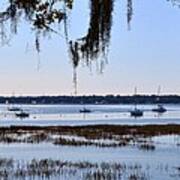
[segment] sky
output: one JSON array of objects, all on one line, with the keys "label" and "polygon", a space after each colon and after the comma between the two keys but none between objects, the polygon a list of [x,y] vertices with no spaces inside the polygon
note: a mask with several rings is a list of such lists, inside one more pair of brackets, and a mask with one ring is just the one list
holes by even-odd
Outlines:
[{"label": "sky", "polygon": [[[113,15],[113,19],[112,36],[110,45],[110,49],[108,57],[108,63],[105,67],[103,74],[100,74],[97,70],[97,63],[95,62],[90,69],[81,64],[77,71],[78,75],[78,95],[90,95],[95,94],[100,95],[113,94],[130,95],[134,93],[134,87],[137,87],[138,94],[156,94],[159,85],[161,88],[161,94],[180,94],[180,38],[179,34],[180,30],[180,8],[174,6],[165,0],[133,0],[134,9],[133,18],[130,31],[128,30],[126,20],[126,0],[116,0]],[[60,30],[62,36],[54,35],[41,40],[41,53],[38,55],[35,50],[34,43],[34,35],[32,30],[22,22],[18,35],[11,38],[9,44],[0,48],[0,66],[0,95],[10,96],[14,95],[18,96],[23,95],[73,95],[74,90],[73,85],[73,72],[72,65],[67,52],[67,46],[64,39],[63,30]],[[89,21],[89,1],[80,0],[76,0],[69,19],[69,38],[74,39],[79,38],[86,34]]]}]

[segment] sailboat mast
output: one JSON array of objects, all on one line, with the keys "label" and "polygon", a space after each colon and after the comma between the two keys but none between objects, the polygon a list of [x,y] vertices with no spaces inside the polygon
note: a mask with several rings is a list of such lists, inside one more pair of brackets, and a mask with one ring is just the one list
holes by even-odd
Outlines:
[{"label": "sailboat mast", "polygon": [[156,102],[157,100],[157,105],[159,103],[160,99],[161,87],[159,84],[158,88]]},{"label": "sailboat mast", "polygon": [[134,90],[135,103],[134,106],[135,104],[135,110],[137,107],[137,87],[135,87]]}]

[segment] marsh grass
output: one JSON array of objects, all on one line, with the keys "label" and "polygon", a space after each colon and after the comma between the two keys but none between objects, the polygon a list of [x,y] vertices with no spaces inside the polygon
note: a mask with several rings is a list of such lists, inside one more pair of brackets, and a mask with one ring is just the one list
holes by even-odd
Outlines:
[{"label": "marsh grass", "polygon": [[78,146],[90,146],[105,147],[120,147],[128,145],[125,143],[127,142],[122,142],[112,143],[114,142],[110,143],[106,143],[106,140],[103,141],[105,142],[97,142],[89,140],[87,141],[81,141],[73,139],[69,140],[70,139],[61,138],[57,138],[54,142],[55,145],[63,145]]},{"label": "marsh grass", "polygon": [[22,163],[21,161],[17,161],[10,159],[0,159],[0,179],[56,179],[70,179],[74,178],[90,180],[111,180],[122,179],[125,177],[129,177],[130,180],[133,177],[144,177],[145,180],[148,175],[143,171],[141,166],[136,164],[128,166],[128,165],[117,163],[109,163],[103,162],[99,164],[97,163],[91,163],[86,161],[82,162],[76,162],[66,161],[47,159],[38,160],[34,159],[30,161]]},{"label": "marsh grass", "polygon": [[138,147],[140,150],[149,151],[154,151],[155,149],[155,145],[151,143],[146,143],[138,145]]},{"label": "marsh grass", "polygon": [[132,136],[138,135],[147,136],[145,137],[159,135],[175,134],[179,134],[180,136],[180,125],[169,124],[167,125],[146,125],[140,126],[120,125],[98,125],[78,126],[49,126],[45,127],[41,126],[19,126],[1,127],[0,130],[0,134],[11,134],[15,133],[18,134],[22,134],[36,132],[43,132],[57,134],[64,134],[82,136],[88,138],[86,139],[101,138],[109,138],[116,135],[134,135]]},{"label": "marsh grass", "polygon": [[[45,127],[15,126],[0,128],[0,143],[37,143],[48,142],[57,145],[83,146],[111,147],[121,147],[130,145],[137,146],[141,150],[155,150],[155,144],[152,143],[150,139],[155,136],[166,135],[180,135],[180,125],[152,125],[138,126],[102,125],[96,125],[92,126],[81,126],[77,127],[65,126],[53,126]],[[64,137],[66,136],[72,137],[70,139]],[[110,141],[110,143],[106,142]],[[78,137],[79,139],[75,138]]]}]

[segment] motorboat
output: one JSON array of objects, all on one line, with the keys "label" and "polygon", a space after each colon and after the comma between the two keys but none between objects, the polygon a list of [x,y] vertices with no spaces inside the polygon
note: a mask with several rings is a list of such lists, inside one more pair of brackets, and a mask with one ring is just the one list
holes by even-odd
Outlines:
[{"label": "motorboat", "polygon": [[142,117],[143,115],[143,111],[139,109],[136,108],[131,111],[130,112],[131,116],[134,117]]},{"label": "motorboat", "polygon": [[81,113],[91,113],[92,111],[90,109],[84,108],[78,111]]},{"label": "motorboat", "polygon": [[164,107],[162,106],[164,105],[159,104],[158,103],[157,108],[153,108],[152,111],[155,112],[160,113],[164,113],[168,110]]}]

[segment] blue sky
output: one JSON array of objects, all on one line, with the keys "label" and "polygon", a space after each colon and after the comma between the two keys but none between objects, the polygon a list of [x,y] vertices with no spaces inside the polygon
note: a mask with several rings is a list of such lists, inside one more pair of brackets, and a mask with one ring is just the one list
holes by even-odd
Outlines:
[{"label": "blue sky", "polygon": [[[126,0],[116,0],[113,20],[112,37],[110,46],[110,50],[108,58],[109,63],[106,66],[102,75],[98,73],[96,67],[96,63],[93,64],[92,70],[81,65],[78,70],[78,94],[132,94],[135,86],[137,87],[138,93],[147,94],[155,94],[159,85],[161,85],[162,94],[180,94],[180,38],[179,34],[180,30],[180,9],[172,6],[172,4],[163,0],[151,1],[153,0],[134,0],[134,11],[133,20],[131,24],[131,31],[127,31],[126,16]],[[64,38],[54,35],[50,38],[42,39],[42,51],[39,58],[36,53],[34,45],[34,38],[33,33],[27,26],[23,25],[19,30],[18,35],[13,37],[9,45],[0,48],[0,52],[1,56],[0,61],[1,66],[0,71],[0,95],[12,95],[13,92],[16,95],[70,95],[74,92],[72,80],[72,67],[67,53],[67,49]],[[69,34],[70,38],[75,39],[81,37],[86,33],[88,22],[89,8],[88,1],[77,0],[69,20]]]}]

